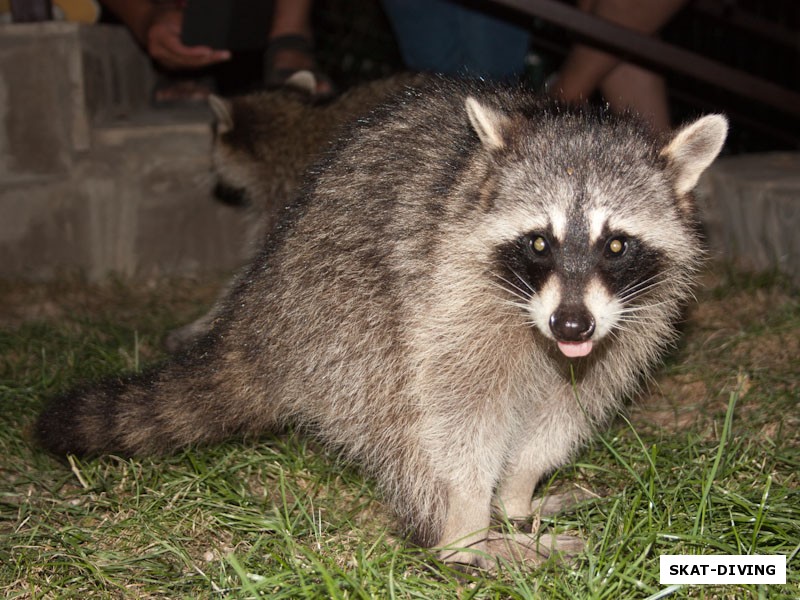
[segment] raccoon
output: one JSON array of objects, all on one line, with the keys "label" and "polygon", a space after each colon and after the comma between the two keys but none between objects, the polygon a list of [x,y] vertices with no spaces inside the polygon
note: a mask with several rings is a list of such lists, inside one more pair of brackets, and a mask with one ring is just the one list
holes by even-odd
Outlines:
[{"label": "raccoon", "polygon": [[309,179],[303,195],[232,290],[209,334],[165,365],[145,373],[110,380],[55,398],[35,424],[39,441],[53,453],[151,455],[240,435],[254,435],[292,425],[321,440],[375,479],[412,543],[438,549],[443,560],[483,568],[493,564],[487,540],[493,511],[514,520],[529,516],[536,482],[571,458],[595,429],[617,411],[676,336],[673,324],[689,296],[702,253],[690,190],[723,146],[728,122],[720,115],[704,116],[665,139],[656,139],[631,119],[560,107],[521,89],[474,82],[439,80],[410,90],[355,122]]},{"label": "raccoon", "polygon": [[[300,71],[291,78],[283,88],[226,99],[212,95],[208,101],[215,117],[212,165],[217,182],[215,192],[220,199],[231,204],[243,205],[252,213],[246,242],[256,249],[263,238],[275,227],[284,209],[297,199],[303,174],[324,152],[344,124],[369,111],[406,87],[424,82],[425,75],[401,73],[352,88],[337,98],[320,102],[315,97],[316,81],[310,71]],[[165,340],[166,347],[174,353],[207,332],[219,308],[217,304],[197,320],[171,332]]]},{"label": "raccoon", "polygon": [[285,87],[276,90],[259,92],[227,99],[211,95],[209,103],[215,118],[212,157],[213,170],[224,198],[240,198],[233,202],[248,205],[258,218],[252,220],[259,226],[259,234],[270,231],[279,218],[282,210],[296,199],[303,175],[310,165],[322,154],[344,124],[369,111],[406,87],[424,82],[424,75],[401,73],[354,87],[338,97],[321,101],[314,96],[316,81],[311,72],[301,71],[290,78]]}]

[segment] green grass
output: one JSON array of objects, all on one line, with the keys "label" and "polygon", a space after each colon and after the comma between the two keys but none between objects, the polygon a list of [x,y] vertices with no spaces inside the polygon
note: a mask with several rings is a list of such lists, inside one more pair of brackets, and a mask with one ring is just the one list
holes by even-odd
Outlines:
[{"label": "green grass", "polygon": [[[113,457],[64,465],[32,446],[27,430],[45,399],[77,383],[162,360],[161,342],[167,330],[197,315],[213,296],[213,288],[165,282],[139,290],[118,283],[105,285],[0,286],[0,476],[0,594],[7,598],[519,598],[653,598],[666,589],[670,598],[800,598],[800,418],[800,299],[777,280],[762,281],[730,274],[699,294],[699,305],[690,313],[684,339],[644,395],[569,466],[552,475],[552,485],[578,485],[599,494],[542,525],[584,537],[587,550],[571,565],[552,561],[538,567],[504,564],[497,573],[482,577],[462,576],[438,564],[427,552],[404,546],[370,481],[302,437],[289,434],[188,451],[165,459],[122,460]],[[660,554],[786,554],[789,582],[784,586],[697,586],[668,589],[657,581]]]}]

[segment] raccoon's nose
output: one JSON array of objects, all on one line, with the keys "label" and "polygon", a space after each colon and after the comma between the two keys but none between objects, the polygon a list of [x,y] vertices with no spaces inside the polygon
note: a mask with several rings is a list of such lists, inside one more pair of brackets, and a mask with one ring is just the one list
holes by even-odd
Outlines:
[{"label": "raccoon's nose", "polygon": [[550,316],[549,325],[551,330],[557,340],[564,342],[583,342],[590,339],[595,329],[595,321],[592,315],[584,308],[580,306],[567,306],[560,307]]}]

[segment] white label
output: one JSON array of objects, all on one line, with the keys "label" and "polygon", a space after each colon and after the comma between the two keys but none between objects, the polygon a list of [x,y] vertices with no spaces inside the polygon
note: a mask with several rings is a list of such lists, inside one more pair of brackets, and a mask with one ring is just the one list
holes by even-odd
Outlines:
[{"label": "white label", "polygon": [[786,584],[786,557],[782,555],[661,555],[660,560],[660,584]]}]

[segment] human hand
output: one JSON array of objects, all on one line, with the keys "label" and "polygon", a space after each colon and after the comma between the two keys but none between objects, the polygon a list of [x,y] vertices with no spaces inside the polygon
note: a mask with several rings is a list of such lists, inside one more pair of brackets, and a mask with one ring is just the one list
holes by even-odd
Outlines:
[{"label": "human hand", "polygon": [[181,40],[181,33],[183,14],[181,10],[174,8],[168,8],[155,12],[146,30],[143,41],[149,55],[156,61],[165,67],[173,70],[201,68],[229,60],[231,56],[230,50],[216,50],[207,46],[185,46]]}]

